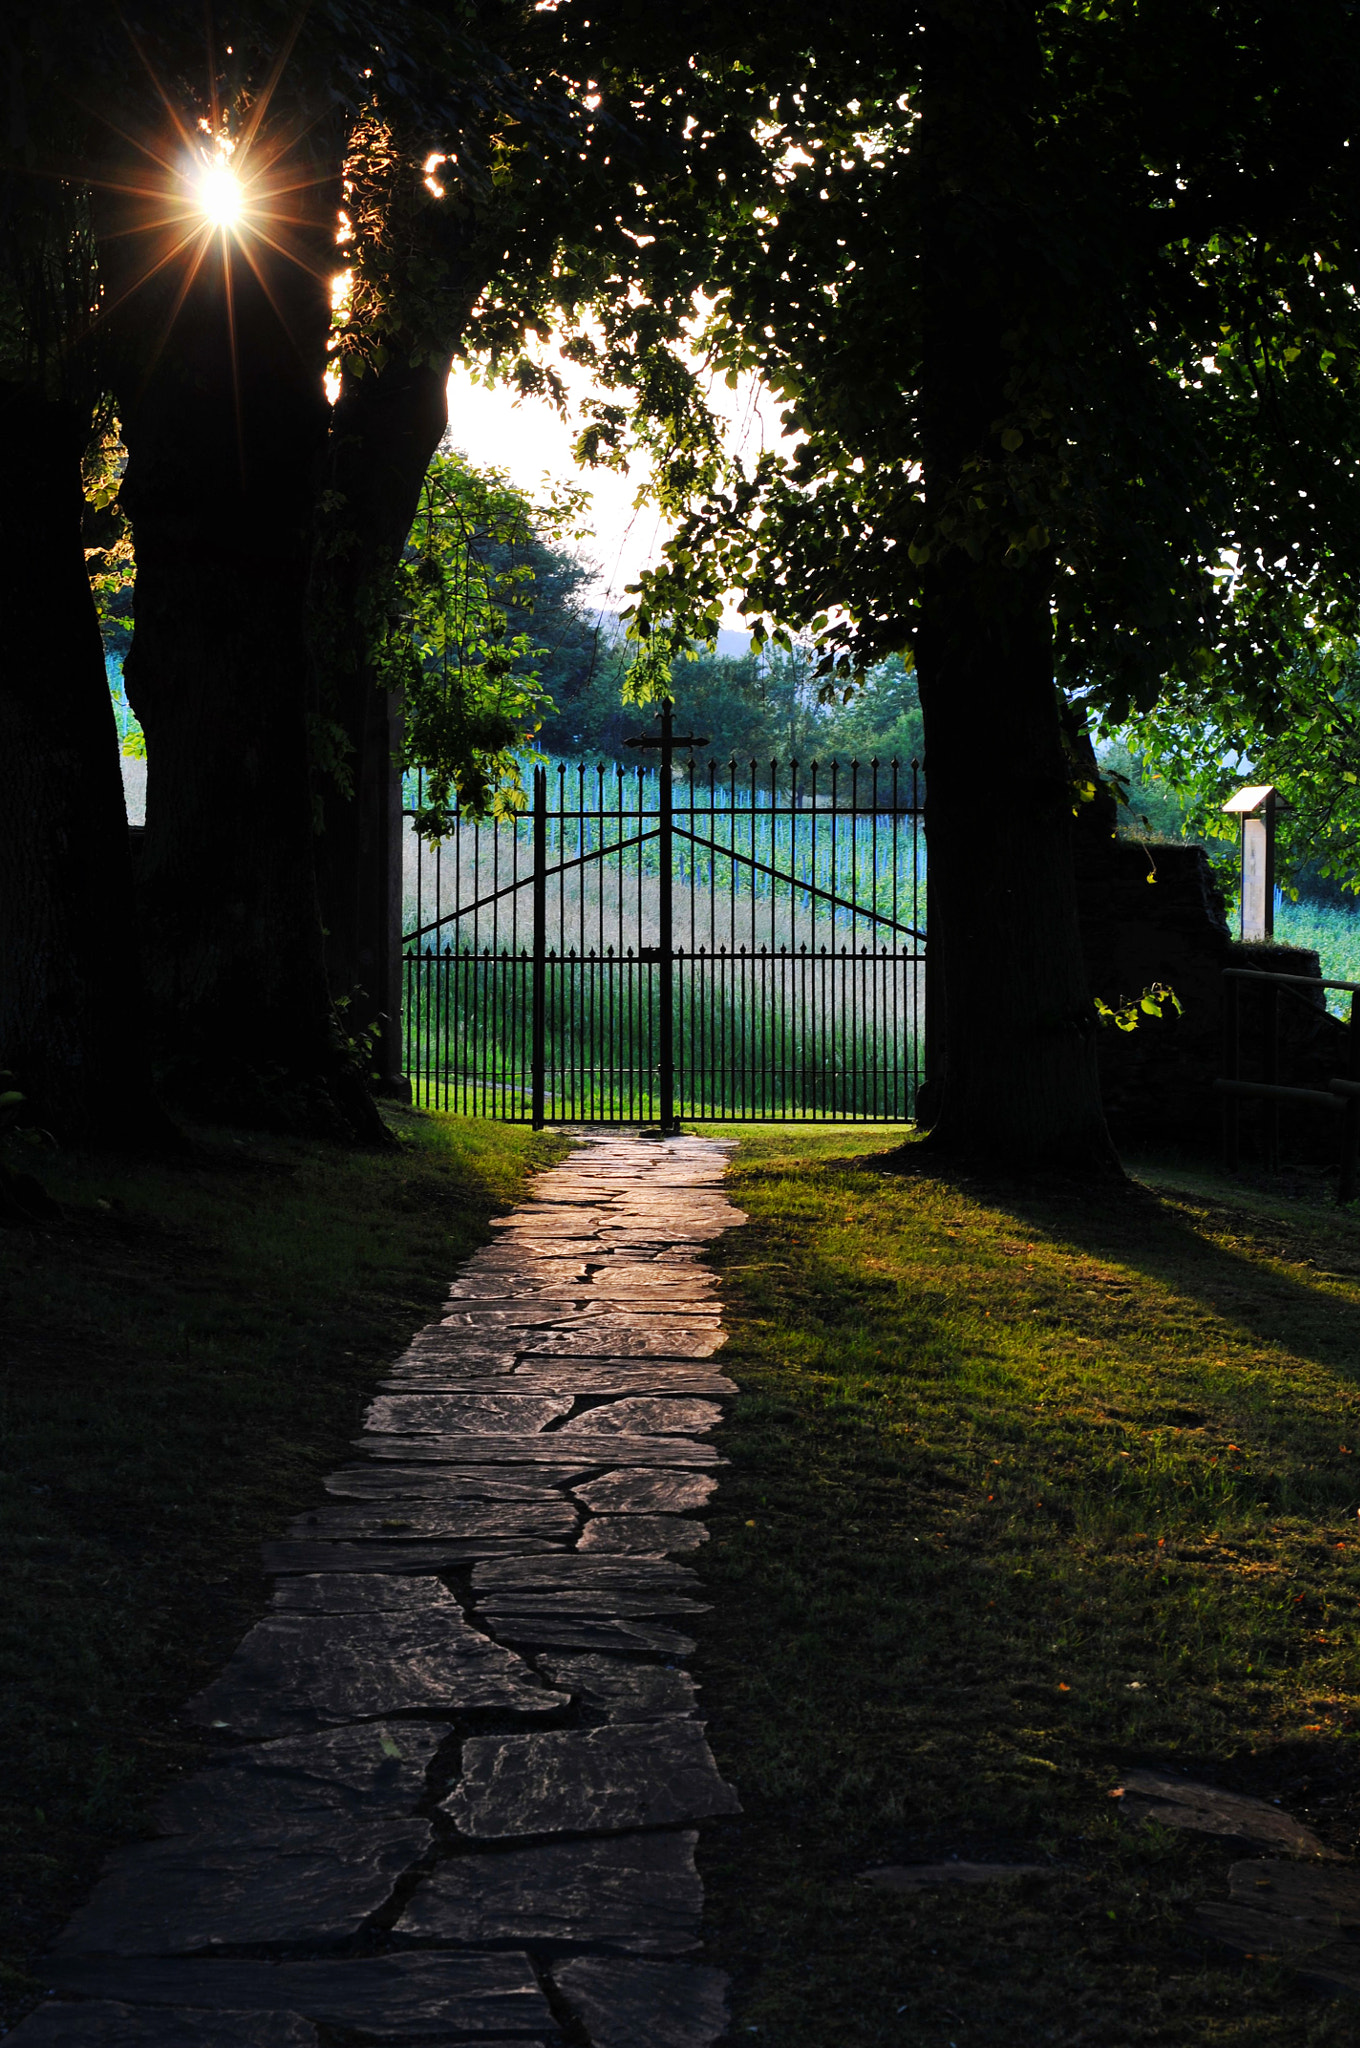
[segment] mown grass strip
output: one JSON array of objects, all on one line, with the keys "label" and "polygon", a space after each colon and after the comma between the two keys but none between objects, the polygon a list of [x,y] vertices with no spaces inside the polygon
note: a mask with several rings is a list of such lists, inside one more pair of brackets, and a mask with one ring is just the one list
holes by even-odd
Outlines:
[{"label": "mown grass strip", "polygon": [[[715,1750],[747,1813],[709,1838],[705,1867],[712,1953],[738,1981],[738,2034],[792,2048],[1004,2043],[1338,2044],[1355,2040],[1357,2007],[1299,1994],[1290,1973],[1213,1948],[1189,1921],[1196,1900],[1226,1897],[1226,1867],[1243,1849],[1207,1838],[1119,1824],[1111,1793],[1127,1766],[1170,1766],[1282,1804],[1350,1856],[1360,1834],[1360,1665],[1360,1225],[1315,1200],[1147,1167],[1141,1191],[1032,1190],[881,1170],[861,1154],[885,1142],[872,1131],[745,1133],[729,1190],[751,1219],[717,1248],[732,1335],[724,1362],[739,1384],[703,1569],[715,1597],[698,1667]],[[859,1881],[866,1867],[955,1857],[1050,1864],[1055,1874],[993,1889],[884,1896]]]},{"label": "mown grass strip", "polygon": [[136,1830],[167,1773],[196,1755],[200,1738],[176,1725],[176,1711],[216,1670],[265,1604],[257,1544],[317,1499],[322,1476],[342,1459],[381,1367],[434,1312],[457,1265],[486,1234],[487,1217],[518,1200],[528,1166],[561,1155],[563,1144],[520,1129],[394,1112],[399,1146],[384,1154],[301,1141],[203,1132],[195,1163],[157,1168],[106,1157],[42,1156],[43,1181],[65,1209],[64,1223],[0,1233],[0,1317],[4,1330],[0,1437],[0,2013],[12,2019],[37,1993],[30,1964],[93,1879],[109,1841]]}]

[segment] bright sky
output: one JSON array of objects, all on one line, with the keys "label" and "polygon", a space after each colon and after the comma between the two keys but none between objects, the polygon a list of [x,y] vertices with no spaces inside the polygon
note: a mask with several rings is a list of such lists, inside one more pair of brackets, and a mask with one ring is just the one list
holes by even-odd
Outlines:
[{"label": "bright sky", "polygon": [[[490,390],[473,383],[466,371],[456,366],[448,385],[450,432],[455,445],[478,467],[494,466],[506,471],[516,485],[534,494],[542,491],[545,477],[582,479],[593,496],[595,542],[581,551],[591,557],[597,570],[595,595],[602,608],[617,612],[628,602],[625,589],[658,554],[666,536],[663,523],[654,508],[633,506],[639,478],[604,469],[580,471],[572,461],[571,447],[577,428],[544,400],[517,397],[505,388]],[[732,439],[743,452],[781,438],[774,402],[749,384],[735,394],[711,393],[711,403],[722,397]],[[586,388],[582,374],[569,365],[559,365],[573,397],[579,401]],[[742,628],[743,622],[734,600],[723,614],[726,629]]]}]

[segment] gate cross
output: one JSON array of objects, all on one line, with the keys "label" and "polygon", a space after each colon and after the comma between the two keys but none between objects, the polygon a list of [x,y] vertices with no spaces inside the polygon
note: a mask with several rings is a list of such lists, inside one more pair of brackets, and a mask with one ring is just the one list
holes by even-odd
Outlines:
[{"label": "gate cross", "polygon": [[706,736],[674,734],[672,701],[669,697],[662,699],[660,736],[639,735],[623,743],[638,750],[660,750],[658,810],[659,838],[659,870],[658,939],[659,991],[658,1039],[659,1062],[660,1128],[668,1133],[677,1128],[674,1094],[674,1031],[673,998],[674,971],[672,871],[673,847],[673,804],[672,773],[675,748],[692,748],[710,744]]}]

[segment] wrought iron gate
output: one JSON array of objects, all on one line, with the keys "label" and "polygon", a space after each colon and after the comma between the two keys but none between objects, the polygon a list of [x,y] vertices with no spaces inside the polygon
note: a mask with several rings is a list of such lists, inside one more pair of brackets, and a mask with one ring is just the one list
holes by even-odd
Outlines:
[{"label": "wrought iron gate", "polygon": [[404,975],[406,1068],[417,1100],[455,1112],[518,1121],[599,1122],[907,1120],[913,1113],[923,1054],[925,867],[917,768],[897,764],[727,767],[683,761],[667,705],[660,720],[657,769],[565,764],[535,770],[531,810],[498,822],[460,821],[451,838],[432,848],[409,833]]}]

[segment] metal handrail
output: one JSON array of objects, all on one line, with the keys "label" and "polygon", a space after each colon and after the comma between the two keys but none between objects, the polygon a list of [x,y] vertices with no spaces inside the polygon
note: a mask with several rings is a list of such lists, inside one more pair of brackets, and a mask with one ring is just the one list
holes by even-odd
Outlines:
[{"label": "metal handrail", "polygon": [[1355,994],[1360,993],[1360,982],[1327,979],[1322,977],[1292,975],[1272,970],[1249,968],[1227,968],[1222,970],[1224,978],[1269,981],[1284,984],[1297,984],[1315,987],[1344,990]]},{"label": "metal handrail", "polygon": [[[1230,1169],[1240,1165],[1239,1105],[1245,1098],[1263,1102],[1267,1166],[1278,1167],[1278,1105],[1283,1101],[1342,1110],[1341,1156],[1337,1199],[1342,1206],[1354,1199],[1360,1167],[1360,983],[1315,976],[1294,975],[1263,968],[1223,968],[1224,983],[1261,985],[1270,998],[1264,1005],[1265,1033],[1261,1061],[1267,1078],[1258,1082],[1244,1081],[1240,1075],[1241,1056],[1239,987],[1225,988],[1223,1012],[1223,1062],[1226,1072],[1214,1084],[1224,1101],[1224,1154]],[[1281,1084],[1278,1080],[1278,991],[1300,997],[1300,989],[1338,989],[1351,994],[1346,1077],[1329,1077],[1324,1090]]]}]

